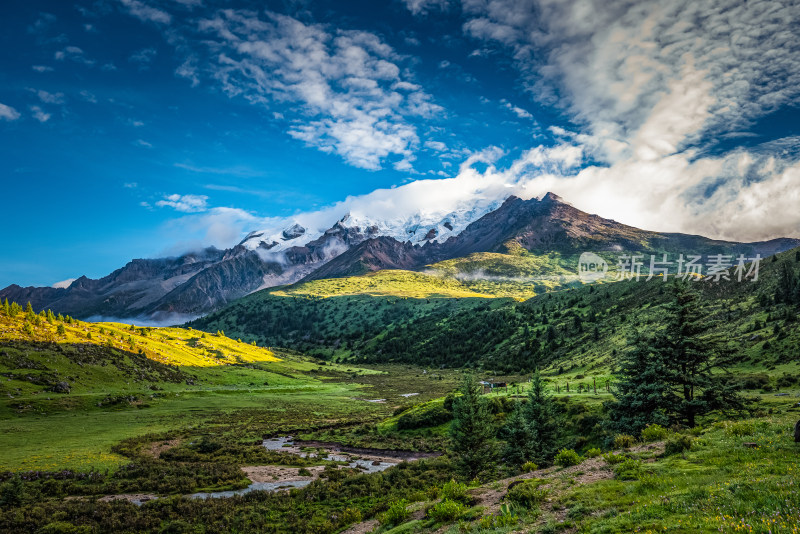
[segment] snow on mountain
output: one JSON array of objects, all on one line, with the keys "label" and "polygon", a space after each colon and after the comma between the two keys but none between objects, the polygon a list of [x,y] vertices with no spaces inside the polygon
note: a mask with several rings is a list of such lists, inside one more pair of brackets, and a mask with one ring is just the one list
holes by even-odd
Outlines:
[{"label": "snow on mountain", "polygon": [[[394,213],[388,218],[382,217],[378,210],[366,210],[356,207],[338,219],[338,224],[348,228],[360,228],[362,232],[372,228],[371,235],[391,237],[399,241],[423,244],[428,241],[441,243],[463,231],[469,224],[499,207],[505,198],[477,196],[466,200],[457,201],[454,207],[452,202],[436,207],[429,207],[406,213]],[[319,238],[337,222],[329,218],[330,210],[324,212],[319,212],[299,215],[295,218],[283,220],[283,225],[251,232],[239,244],[249,250],[277,253],[295,246],[303,246],[310,242]]]}]

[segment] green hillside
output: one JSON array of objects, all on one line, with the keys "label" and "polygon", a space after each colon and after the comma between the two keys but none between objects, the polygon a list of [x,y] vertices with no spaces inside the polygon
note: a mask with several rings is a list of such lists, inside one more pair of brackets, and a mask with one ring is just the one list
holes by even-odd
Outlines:
[{"label": "green hillside", "polygon": [[[356,409],[372,411],[372,406],[350,406],[352,397],[361,396],[364,385],[352,383],[352,378],[373,376],[376,371],[332,364],[321,366],[318,361],[291,352],[266,349],[215,334],[180,328],[143,328],[114,323],[87,323],[46,313],[34,314],[9,306],[10,315],[0,307],[0,450],[0,472],[7,469],[115,467],[127,460],[110,449],[118,440],[143,433],[172,429],[200,422],[222,410],[263,408],[266,404],[281,414],[291,405],[294,420],[314,419],[327,404],[331,413],[342,415]],[[53,428],[59,428],[59,440],[52,440]],[[273,412],[273,421],[283,420]],[[308,412],[298,417],[296,410]]]},{"label": "green hillside", "polygon": [[[663,278],[588,285],[542,294],[522,302],[510,298],[478,299],[448,299],[380,298],[366,295],[314,296],[311,288],[335,286],[353,287],[355,279],[317,281],[276,292],[259,292],[191,325],[211,332],[221,328],[244,339],[309,351],[336,361],[367,362],[402,362],[457,367],[472,365],[502,373],[538,369],[568,377],[583,374],[608,376],[613,370],[615,357],[638,328],[657,328],[660,309],[667,297]],[[775,300],[776,288],[785,268],[797,280],[800,262],[796,249],[761,262],[759,281],[695,282],[702,295],[702,312],[709,320],[719,322],[716,331],[724,334],[739,357],[741,370],[751,373],[795,373],[800,336],[795,307]],[[515,264],[504,257],[497,263],[495,254],[440,263],[432,267],[449,275],[478,270],[501,272],[506,266],[533,265],[537,260],[525,258]],[[288,298],[280,295],[303,294],[305,298]]]}]

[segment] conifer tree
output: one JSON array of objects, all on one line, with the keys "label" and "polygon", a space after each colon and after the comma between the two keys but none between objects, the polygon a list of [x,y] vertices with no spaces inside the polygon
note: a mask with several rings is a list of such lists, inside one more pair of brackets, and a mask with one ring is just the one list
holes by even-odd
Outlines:
[{"label": "conifer tree", "polygon": [[615,382],[615,390],[616,404],[611,405],[611,429],[621,433],[637,435],[649,424],[669,425],[669,419],[667,412],[667,396],[668,384],[664,381],[665,371],[659,349],[653,346],[652,339],[638,334],[632,341],[632,349],[622,353],[619,365],[620,369]]},{"label": "conifer tree", "polygon": [[513,466],[518,467],[522,465],[530,459],[531,455],[530,450],[530,446],[532,439],[528,422],[525,417],[523,404],[518,402],[515,406],[506,423],[500,433],[500,438],[506,442],[503,452],[503,458],[506,463]]},{"label": "conifer tree", "polygon": [[480,392],[480,388],[473,375],[468,374],[464,378],[460,391],[461,395],[455,398],[453,404],[453,419],[450,430],[450,451],[454,459],[455,464],[460,473],[468,479],[472,479],[484,472],[490,467],[494,460],[494,451],[492,418],[487,401]]},{"label": "conifer tree", "polygon": [[697,417],[714,412],[742,411],[746,403],[731,386],[731,382],[723,371],[732,363],[732,354],[721,337],[708,335],[708,331],[715,325],[700,314],[698,302],[698,294],[683,281],[676,281],[671,288],[671,300],[665,305],[663,315],[664,327],[648,335],[643,334],[633,342],[633,349],[625,355],[620,363],[621,371],[616,387],[617,404],[611,408],[613,425],[622,431],[636,432],[649,422],[668,421],[695,427]]},{"label": "conifer tree", "polygon": [[778,281],[775,293],[775,301],[779,303],[794,304],[800,301],[797,300],[799,285],[793,269],[788,261],[783,261],[780,270],[778,277]]},{"label": "conifer tree", "polygon": [[11,316],[10,307],[10,305],[8,300],[7,297],[4,301],[3,306],[4,314],[5,312],[6,316]]},{"label": "conifer tree", "polygon": [[532,441],[530,448],[530,455],[529,459],[541,464],[550,462],[556,453],[561,435],[561,422],[556,406],[551,396],[545,389],[545,385],[537,370],[533,376],[527,403],[524,407],[524,417],[528,423]]},{"label": "conifer tree", "polygon": [[527,403],[517,405],[508,420],[501,433],[501,437],[506,441],[504,456],[507,462],[519,466],[528,461],[533,461],[540,465],[550,463],[556,452],[561,438],[561,422],[557,408],[552,398],[546,391],[544,382],[537,371],[533,376]]}]

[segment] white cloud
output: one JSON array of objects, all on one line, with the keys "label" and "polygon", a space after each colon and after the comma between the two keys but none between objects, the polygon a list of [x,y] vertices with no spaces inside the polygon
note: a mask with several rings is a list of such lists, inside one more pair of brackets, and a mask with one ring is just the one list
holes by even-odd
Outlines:
[{"label": "white cloud", "polygon": [[61,281],[57,282],[52,285],[53,288],[67,288],[77,279],[75,278],[71,278]]},{"label": "white cloud", "polygon": [[33,70],[40,73],[49,72],[53,71],[54,69],[53,68],[49,66],[39,65],[34,65],[33,64],[32,69]]},{"label": "white cloud", "polygon": [[512,104],[504,99],[500,102],[502,102],[505,108],[512,112],[520,118],[531,119],[533,118],[532,114],[526,110]]},{"label": "white cloud", "polygon": [[44,90],[34,91],[41,102],[48,104],[64,104],[64,94],[60,92],[56,93],[50,93]]},{"label": "white cloud", "polygon": [[[307,24],[288,16],[270,13],[262,20],[253,12],[222,10],[212,19],[202,21],[200,27],[205,32],[215,35],[213,75],[229,96],[241,96],[256,104],[267,106],[289,103],[295,108],[288,134],[325,152],[338,154],[350,164],[367,169],[379,169],[385,160],[400,157],[402,167],[409,167],[419,143],[416,127],[409,120],[414,117],[431,117],[441,111],[428,94],[407,78],[400,66],[404,59],[373,33],[353,30],[331,30],[323,25]],[[198,73],[194,66],[181,67],[177,74],[195,80]]]},{"label": "white cloud", "polygon": [[153,60],[157,54],[157,49],[150,47],[148,48],[144,48],[135,52],[129,57],[129,61],[135,63],[139,64],[141,68],[146,68]]},{"label": "white cloud", "polygon": [[167,196],[162,200],[156,202],[156,206],[161,207],[171,207],[177,211],[190,213],[207,211],[207,203],[208,197],[203,195],[185,195],[173,194],[168,196]]},{"label": "white cloud", "polygon": [[97,98],[94,94],[90,92],[85,90],[81,90],[79,94],[83,99],[85,101],[91,103],[97,103]]},{"label": "white cloud", "polygon": [[164,252],[168,255],[178,255],[190,250],[196,250],[211,246],[219,248],[228,248],[238,243],[247,232],[253,228],[272,225],[276,223],[277,219],[258,217],[244,210],[226,207],[214,207],[205,212],[188,215],[169,221],[164,225],[161,234],[168,238],[172,237],[175,244]]},{"label": "white cloud", "polygon": [[32,111],[33,117],[37,120],[42,123],[47,122],[51,118],[51,114],[47,113],[38,106],[31,106],[30,109]]},{"label": "white cloud", "polygon": [[197,58],[193,56],[189,56],[184,61],[176,70],[175,74],[180,77],[188,79],[191,81],[191,86],[196,87],[201,82],[198,75]]},{"label": "white cloud", "polygon": [[410,12],[415,15],[424,14],[435,9],[440,10],[446,10],[449,4],[449,0],[403,0]]},{"label": "white cloud", "polygon": [[16,120],[20,118],[20,114],[17,110],[10,106],[0,103],[0,120],[12,121]]},{"label": "white cloud", "polygon": [[134,145],[139,146],[145,148],[153,148],[152,144],[142,139],[136,139],[138,140],[134,141]]},{"label": "white cloud", "polygon": [[127,8],[128,13],[144,22],[153,22],[161,24],[171,24],[171,18],[170,14],[164,11],[148,5],[138,0],[119,0],[122,5]]},{"label": "white cloud", "polygon": [[[647,229],[696,233],[726,239],[763,239],[785,235],[800,236],[800,210],[791,207],[800,193],[800,142],[793,136],[765,145],[712,156],[698,149],[720,138],[739,139],[753,120],[800,101],[800,43],[793,37],[792,22],[800,18],[800,4],[759,0],[732,3],[724,0],[659,2],[526,0],[462,0],[465,33],[491,47],[509,51],[533,99],[562,108],[581,129],[576,133],[555,127],[549,130],[562,143],[553,149],[531,148],[506,171],[488,172],[486,178],[511,184],[524,197],[555,191],[579,208]],[[585,169],[583,160],[600,162]]]},{"label": "white cloud", "polygon": [[94,65],[97,61],[87,58],[84,52],[81,48],[74,46],[68,46],[54,53],[54,58],[59,61],[69,60],[90,66]]}]

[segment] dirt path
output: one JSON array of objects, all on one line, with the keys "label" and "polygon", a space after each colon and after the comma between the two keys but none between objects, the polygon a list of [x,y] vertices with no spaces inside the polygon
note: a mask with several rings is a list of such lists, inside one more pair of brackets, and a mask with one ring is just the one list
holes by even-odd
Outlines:
[{"label": "dirt path", "polygon": [[[548,496],[541,508],[543,513],[539,523],[544,523],[548,517],[560,523],[566,519],[569,509],[557,507],[556,500],[568,489],[575,486],[591,484],[613,478],[614,474],[612,467],[600,457],[585,459],[581,464],[565,468],[551,467],[491,482],[469,491],[476,501],[476,505],[484,507],[484,515],[497,514],[511,484],[518,481],[533,479],[541,479],[549,481],[539,487],[550,490]],[[634,454],[649,453],[654,456],[664,452],[664,441],[634,446],[630,449],[613,451],[617,454]],[[342,534],[365,534],[371,532],[379,525],[375,519],[354,525]],[[434,532],[438,534],[446,532],[453,525],[446,525]],[[419,519],[425,516],[423,511],[423,515],[414,518]],[[644,462],[655,461],[650,459]]]}]

